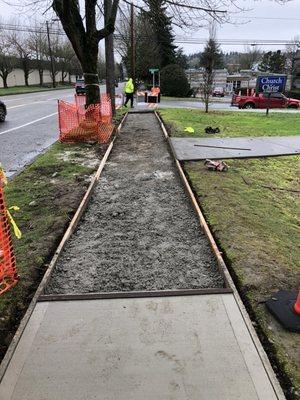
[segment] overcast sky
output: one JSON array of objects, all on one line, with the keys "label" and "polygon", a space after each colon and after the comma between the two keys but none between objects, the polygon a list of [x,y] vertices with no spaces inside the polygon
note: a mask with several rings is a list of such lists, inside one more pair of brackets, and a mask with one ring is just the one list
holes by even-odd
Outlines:
[{"label": "overcast sky", "polygon": [[[237,25],[227,24],[217,27],[217,39],[248,39],[252,41],[257,40],[290,40],[298,35],[300,39],[300,0],[293,0],[281,5],[273,1],[266,0],[256,1],[251,0],[246,2],[239,1],[240,5],[252,10],[239,14],[246,18],[240,18],[240,20],[248,23],[244,25]],[[186,53],[192,53],[202,49],[204,45],[190,45],[184,44],[183,46]],[[228,45],[222,45],[222,51],[229,51],[233,50],[244,51],[244,46]],[[208,34],[206,30],[202,29],[196,33],[192,33],[194,37],[206,37]],[[262,50],[269,49],[275,50],[281,46],[259,46]],[[257,19],[254,17],[265,18],[275,18],[273,19]]]},{"label": "overcast sky", "polygon": [[[271,0],[261,0],[251,1],[236,0],[240,7],[252,9],[240,15],[246,18],[239,17],[240,21],[249,22],[244,25],[239,25],[225,24],[217,28],[217,39],[247,39],[253,41],[258,40],[290,40],[296,36],[300,36],[300,0],[292,0],[283,5]],[[18,15],[17,11],[0,0],[0,15],[3,22],[14,18]],[[197,52],[203,49],[203,44],[177,44],[183,48],[186,54]],[[231,45],[221,45],[223,51],[241,51],[245,50],[245,46]],[[197,32],[193,32],[190,36],[194,38],[203,38],[208,36],[207,29],[201,29]],[[262,46],[258,46],[263,50],[270,49],[274,50],[283,46]],[[19,17],[26,25],[26,18],[23,13],[19,13]],[[176,28],[174,33],[184,35]],[[40,12],[38,19],[43,20]],[[273,18],[271,19],[260,19],[262,18]]]}]

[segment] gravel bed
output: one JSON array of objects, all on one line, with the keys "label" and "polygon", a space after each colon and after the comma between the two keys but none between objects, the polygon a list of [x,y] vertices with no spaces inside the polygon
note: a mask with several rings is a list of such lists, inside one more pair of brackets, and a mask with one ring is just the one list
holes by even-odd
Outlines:
[{"label": "gravel bed", "polygon": [[202,232],[193,209],[183,187],[166,143],[154,114],[129,114],[121,135],[117,138],[115,145],[85,214],[77,230],[69,240],[54,270],[46,292],[56,294],[116,291],[176,289],[183,288],[214,288],[223,286],[223,279],[218,272],[215,260],[206,238]]}]

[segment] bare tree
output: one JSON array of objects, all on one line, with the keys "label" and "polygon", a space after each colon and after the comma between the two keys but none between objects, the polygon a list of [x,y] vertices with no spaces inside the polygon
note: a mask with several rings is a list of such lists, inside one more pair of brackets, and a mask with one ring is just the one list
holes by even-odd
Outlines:
[{"label": "bare tree", "polygon": [[220,57],[219,47],[216,41],[216,36],[215,27],[213,23],[212,23],[209,30],[209,38],[200,59],[200,64],[203,69],[203,82],[201,86],[200,84],[201,97],[205,105],[205,112],[208,113],[209,104],[211,100],[212,90],[213,92],[214,77],[215,73],[214,71]]},{"label": "bare tree", "polygon": [[8,76],[13,70],[16,64],[16,60],[13,54],[13,51],[11,46],[5,33],[1,32],[0,39],[0,76],[2,79],[4,88],[7,88],[8,86],[7,82]]},{"label": "bare tree", "polygon": [[20,61],[20,64],[24,74],[25,85],[29,87],[29,76],[32,71],[31,66],[31,60],[32,52],[29,46],[28,36],[27,33],[19,31],[14,31],[9,34],[9,41],[15,52]]},{"label": "bare tree", "polygon": [[35,24],[35,31],[31,32],[30,33],[28,39],[28,47],[31,52],[35,60],[35,65],[38,70],[39,74],[40,86],[44,85],[43,84],[43,77],[45,66],[45,61],[46,59],[45,54],[45,50],[47,47],[47,40],[46,35],[42,30],[42,29]]},{"label": "bare tree", "polygon": [[[114,32],[115,23],[119,2],[119,0],[113,0],[110,10],[107,13],[104,26],[100,29],[97,28],[97,0],[85,0],[85,4],[83,15],[80,11],[79,1],[75,0],[54,0],[52,6],[60,20],[64,30],[66,33],[81,64],[83,71],[86,84],[87,94],[87,105],[100,102],[100,96],[99,92],[97,66],[99,41],[110,35]],[[104,0],[105,3],[110,0]]]},{"label": "bare tree", "polygon": [[70,72],[70,67],[72,64],[72,60],[77,57],[76,56],[72,47],[69,41],[67,40],[63,40],[58,46],[54,54],[55,54],[57,60],[58,68],[57,68],[61,73],[61,80],[62,84],[64,84],[67,77]]},{"label": "bare tree", "polygon": [[292,44],[287,45],[285,49],[286,65],[286,70],[288,74],[294,75],[295,71],[295,56],[297,52],[300,48],[300,36],[298,35],[293,38],[294,43]]},{"label": "bare tree", "polygon": [[245,53],[240,54],[239,63],[241,69],[252,69],[254,65],[255,64],[259,62],[262,56],[262,54],[261,50],[255,47],[255,46],[251,48],[247,46]]}]

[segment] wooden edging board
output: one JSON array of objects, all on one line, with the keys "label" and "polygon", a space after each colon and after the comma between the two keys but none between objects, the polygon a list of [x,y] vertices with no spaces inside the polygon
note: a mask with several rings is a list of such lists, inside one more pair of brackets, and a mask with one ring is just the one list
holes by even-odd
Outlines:
[{"label": "wooden edging board", "polygon": [[239,294],[220,251],[201,210],[200,206],[192,190],[179,161],[177,160],[170,141],[169,139],[169,135],[163,122],[158,113],[155,110],[155,114],[158,121],[174,157],[177,168],[182,179],[183,183],[192,203],[194,209],[199,219],[200,224],[204,232],[208,239],[215,256],[218,264],[222,271],[222,273],[226,278],[226,282],[228,282],[229,286],[232,290],[234,297],[246,326],[249,333],[256,348],[260,358],[278,399],[279,400],[286,400],[285,396],[263,347],[252,324],[251,320]]},{"label": "wooden edging board", "polygon": [[178,296],[183,296],[217,294],[221,294],[232,293],[232,288],[204,288],[202,289],[185,289],[163,290],[140,291],[114,292],[101,292],[70,294],[59,294],[41,295],[38,300],[39,302],[52,301],[60,301],[83,300],[112,299],[127,298],[167,297]]},{"label": "wooden edging board", "polygon": [[63,249],[67,241],[76,228],[78,223],[88,204],[88,202],[100,177],[102,171],[105,165],[107,159],[112,149],[118,133],[120,133],[122,127],[127,117],[128,113],[126,113],[119,125],[116,131],[116,134],[108,147],[90,184],[83,198],[64,235],[38,287],[31,301],[25,314],[22,319],[18,328],[0,365],[0,384],[1,382],[23,332],[29,320],[39,298],[42,295],[56,263],[59,255]]}]

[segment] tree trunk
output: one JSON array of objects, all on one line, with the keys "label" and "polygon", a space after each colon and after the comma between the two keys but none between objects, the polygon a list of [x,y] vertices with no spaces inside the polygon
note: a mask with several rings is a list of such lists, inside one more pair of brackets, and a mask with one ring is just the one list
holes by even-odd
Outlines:
[{"label": "tree trunk", "polygon": [[43,86],[43,69],[39,69],[39,74],[40,86]]},{"label": "tree trunk", "polygon": [[90,46],[90,48],[85,50],[84,57],[82,64],[83,66],[83,73],[85,81],[86,91],[86,106],[89,106],[91,104],[95,104],[100,103],[100,95],[99,82],[97,70],[98,48],[98,43]]},{"label": "tree trunk", "polygon": [[114,59],[113,40],[113,36],[112,34],[105,38],[106,65],[106,90],[107,92],[110,96],[113,115],[115,115],[115,68]]},{"label": "tree trunk", "polygon": [[27,71],[24,71],[24,74],[25,86],[29,86],[29,84],[28,79],[29,75]]},{"label": "tree trunk", "polygon": [[208,113],[208,109],[209,105],[207,100],[205,103],[205,113]]},{"label": "tree trunk", "polygon": [[[106,69],[106,91],[110,96],[112,108],[113,115],[115,115],[115,72],[114,51],[113,34],[111,34],[105,38],[105,47]],[[105,22],[108,23],[108,18],[111,14],[112,0],[106,0],[104,3]]]},{"label": "tree trunk", "polygon": [[4,88],[8,88],[7,82],[8,72],[6,71],[2,71],[1,73],[1,77],[3,82],[3,86]]}]

